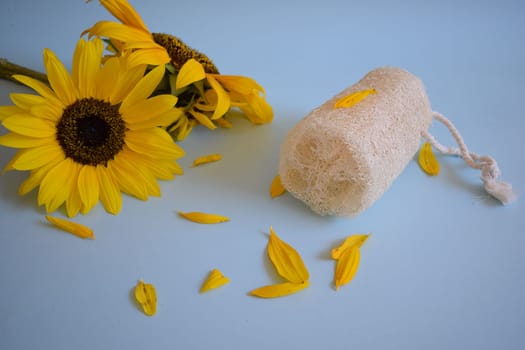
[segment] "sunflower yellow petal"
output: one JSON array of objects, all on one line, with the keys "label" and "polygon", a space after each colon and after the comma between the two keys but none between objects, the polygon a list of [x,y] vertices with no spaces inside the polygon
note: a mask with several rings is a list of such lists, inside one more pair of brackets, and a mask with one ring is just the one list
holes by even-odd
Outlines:
[{"label": "sunflower yellow petal", "polygon": [[222,159],[222,155],[220,154],[210,154],[208,155],[202,156],[195,159],[192,164],[191,166],[194,167],[209,163],[218,161]]},{"label": "sunflower yellow petal", "polygon": [[132,165],[127,163],[125,160],[121,159],[121,155],[117,155],[116,159],[109,164],[109,168],[113,176],[112,177],[116,184],[117,183],[120,190],[142,200],[148,200],[148,190],[145,184],[140,181],[135,174],[135,169]]},{"label": "sunflower yellow petal", "polygon": [[117,184],[113,179],[110,172],[106,167],[100,165],[96,167],[97,176],[100,188],[99,193],[100,199],[106,211],[114,215],[118,214],[122,206],[122,197],[120,191]]},{"label": "sunflower yellow petal", "polygon": [[214,289],[218,288],[226,284],[230,281],[228,277],[224,276],[222,272],[221,271],[217,269],[213,269],[209,274],[207,278],[202,285],[200,289],[200,293],[203,293],[208,291]]},{"label": "sunflower yellow petal", "polygon": [[253,79],[248,77],[242,76],[238,76],[224,75],[214,74],[213,77],[217,80],[229,91],[235,91],[239,93],[247,95],[255,91],[264,92],[264,88],[260,85]]},{"label": "sunflower yellow petal", "polygon": [[172,160],[166,160],[154,159],[144,155],[135,152],[131,152],[128,156],[132,163],[136,164],[140,164],[147,168],[156,178],[163,180],[170,180],[174,178],[174,175],[182,175],[183,171],[179,164]]},{"label": "sunflower yellow petal", "polygon": [[152,46],[154,47],[144,49],[140,49],[131,53],[128,62],[128,67],[134,67],[140,65],[151,65],[155,66],[164,65],[172,61],[164,48],[159,46]]},{"label": "sunflower yellow petal", "polygon": [[52,88],[61,102],[66,106],[71,104],[78,99],[79,95],[77,87],[75,86],[71,77],[64,66],[51,50],[47,49],[44,49],[44,63],[49,81]]},{"label": "sunflower yellow petal", "polygon": [[13,148],[28,148],[41,146],[54,141],[53,139],[49,138],[38,138],[27,136],[22,135],[14,133],[8,133],[0,136],[0,145]]},{"label": "sunflower yellow petal", "polygon": [[97,75],[100,69],[100,65],[103,51],[103,42],[98,38],[86,42],[82,37],[78,42],[73,56],[72,73],[72,78],[73,82],[79,89],[79,98],[86,98],[95,96],[97,85]]},{"label": "sunflower yellow petal", "polygon": [[[95,83],[97,87],[95,93],[95,98],[106,101],[111,101],[111,97],[115,92],[119,79],[124,75],[121,71],[120,62],[122,61],[117,57],[112,57],[106,60],[104,64],[97,74]],[[121,100],[118,101],[113,103],[119,103]]]},{"label": "sunflower yellow petal", "polygon": [[179,210],[178,215],[190,221],[202,224],[214,224],[226,222],[230,220],[228,217],[221,215],[207,213],[199,212],[180,212]]},{"label": "sunflower yellow petal", "polygon": [[144,76],[146,66],[142,65],[127,69],[126,67],[127,63],[126,57],[117,59],[119,64],[118,67],[119,67],[118,78],[114,85],[113,89],[110,96],[110,102],[113,104],[117,104],[122,102],[123,100],[138,83]]},{"label": "sunflower yellow petal", "polygon": [[15,133],[26,136],[42,138],[51,137],[56,134],[56,127],[49,121],[40,118],[23,115],[13,115],[13,116],[6,118],[2,123],[4,127]]},{"label": "sunflower yellow petal", "polygon": [[166,127],[174,123],[181,118],[184,112],[181,108],[171,108],[170,110],[164,113],[155,116],[149,119],[139,122],[131,124],[128,124],[128,128],[131,130],[147,129],[160,126],[161,127]]},{"label": "sunflower yellow petal", "polygon": [[143,31],[148,32],[147,28],[143,21],[135,9],[131,6],[127,0],[100,0],[100,2],[112,15],[123,23]]},{"label": "sunflower yellow petal", "polygon": [[262,97],[257,94],[251,94],[245,96],[248,105],[241,106],[239,107],[250,121],[255,124],[261,124],[270,123],[273,119],[273,112],[272,108]]},{"label": "sunflower yellow petal", "polygon": [[99,184],[96,169],[96,167],[88,165],[84,165],[80,170],[78,177],[78,183],[77,181],[78,190],[82,204],[82,213],[85,214],[91,210],[97,203],[99,199]]},{"label": "sunflower yellow petal", "polygon": [[212,130],[216,129],[216,126],[206,114],[194,110],[190,110],[189,112],[191,116],[192,116],[202,125],[203,125],[209,129]]},{"label": "sunflower yellow petal", "polygon": [[354,277],[358,269],[360,260],[360,251],[357,246],[353,246],[343,251],[343,252],[337,261],[334,279],[336,290],[343,285],[348,284]]},{"label": "sunflower yellow petal", "polygon": [[46,99],[41,96],[32,94],[20,93],[12,93],[9,95],[12,102],[18,107],[26,111],[30,110],[30,108],[36,105],[38,105],[46,102]]},{"label": "sunflower yellow petal", "polygon": [[165,67],[162,65],[155,68],[143,77],[124,99],[121,106],[119,110],[124,114],[131,108],[136,104],[149,97],[158,85],[164,75]]},{"label": "sunflower yellow petal", "polygon": [[273,178],[269,191],[271,198],[275,198],[279,196],[280,196],[286,192],[286,190],[282,184],[281,181],[279,174]]},{"label": "sunflower yellow petal", "polygon": [[41,182],[38,195],[38,204],[41,205],[45,204],[47,212],[53,212],[65,202],[69,196],[70,191],[73,186],[73,182],[76,177],[75,172],[76,168],[73,161],[69,158],[65,158],[49,171],[44,177]]},{"label": "sunflower yellow petal", "polygon": [[[125,109],[121,108],[121,112],[126,123],[131,124],[144,122],[153,119],[162,114],[168,112],[173,109],[177,101],[177,97],[170,95],[159,95],[140,101],[131,108]],[[157,124],[152,126],[158,126]]]},{"label": "sunflower yellow petal", "polygon": [[181,68],[177,76],[175,87],[178,89],[185,87],[195,82],[202,80],[206,78],[205,70],[201,63],[196,60],[192,58],[187,61]]},{"label": "sunflower yellow petal", "polygon": [[174,159],[182,157],[184,154],[184,150],[176,144],[165,130],[158,128],[150,128],[152,129],[138,130],[131,130],[127,132],[125,143],[132,151],[146,155],[152,158],[167,159]]},{"label": "sunflower yellow petal", "polygon": [[342,98],[338,99],[334,105],[334,109],[341,108],[349,108],[357,104],[366,98],[368,95],[377,93],[375,89],[368,89],[366,90],[358,91],[342,97]]},{"label": "sunflower yellow petal", "polygon": [[432,176],[438,175],[440,171],[440,165],[432,150],[431,144],[427,140],[422,146],[420,150],[418,158],[418,162],[423,171],[429,175]]},{"label": "sunflower yellow petal", "polygon": [[95,239],[93,230],[86,226],[63,219],[47,215],[46,218],[50,223],[57,227],[78,237],[85,239]]},{"label": "sunflower yellow petal", "polygon": [[90,37],[94,36],[105,37],[124,42],[137,41],[147,42],[148,41],[153,41],[151,34],[140,29],[136,28],[123,24],[110,21],[100,21],[94,24],[91,28],[84,31],[82,35],[89,33]]},{"label": "sunflower yellow petal", "polygon": [[274,298],[286,296],[300,291],[308,287],[310,282],[307,280],[301,283],[295,283],[287,282],[279,284],[270,285],[266,286],[250,291],[250,295],[262,298]]},{"label": "sunflower yellow petal", "polygon": [[55,143],[41,146],[37,148],[32,148],[20,150],[16,158],[17,159],[13,162],[12,167],[17,170],[30,170],[40,168],[48,163],[55,162],[60,159],[64,158],[63,152],[59,145]]},{"label": "sunflower yellow petal", "polygon": [[55,125],[59,120],[62,116],[63,112],[63,108],[53,103],[46,102],[42,104],[31,107],[29,111],[31,115],[36,116],[40,118],[51,122]]},{"label": "sunflower yellow petal", "polygon": [[9,105],[5,106],[0,106],[0,121],[1,121],[13,115],[20,114],[25,114],[27,111],[17,106]]},{"label": "sunflower yellow petal", "polygon": [[24,195],[28,193],[34,189],[39,186],[42,180],[49,171],[51,169],[55,167],[61,160],[57,159],[55,162],[51,162],[35,170],[31,171],[30,175],[22,183],[19,187],[18,194],[20,195]]},{"label": "sunflower yellow petal", "polygon": [[229,129],[233,127],[232,123],[227,120],[224,118],[219,118],[214,121],[216,124],[223,128],[225,128]]},{"label": "sunflower yellow petal", "polygon": [[62,102],[58,99],[54,91],[46,84],[40,81],[33,78],[21,75],[13,75],[13,78],[32,89],[43,97],[49,102],[62,107],[64,106]]},{"label": "sunflower yellow petal", "polygon": [[128,147],[124,147],[124,149],[119,155],[119,162],[121,165],[124,161],[128,167],[133,167],[134,169],[133,175],[134,175],[136,181],[138,181],[143,185],[146,190],[146,194],[153,196],[158,196],[157,197],[161,195],[160,187],[156,179],[148,169],[147,167],[142,164],[135,164],[133,160],[137,159],[133,157],[134,152],[130,151]]},{"label": "sunflower yellow petal", "polygon": [[148,316],[152,316],[155,315],[157,307],[157,301],[156,290],[154,286],[155,285],[144,283],[141,279],[136,286],[134,292],[135,298],[138,303],[142,308],[143,312]]},{"label": "sunflower yellow petal", "polygon": [[228,94],[220,84],[215,78],[214,76],[210,75],[205,75],[210,85],[213,89],[217,96],[217,102],[215,110],[211,118],[212,120],[217,119],[221,117],[229,110],[230,106],[230,97]]},{"label": "sunflower yellow petal", "polygon": [[277,271],[279,275],[288,281],[294,283],[303,283],[309,279],[309,273],[301,257],[295,249],[277,236],[272,227],[270,227],[270,236],[267,248],[267,252],[270,259]]},{"label": "sunflower yellow petal", "polygon": [[342,244],[331,251],[331,256],[334,260],[338,260],[343,252],[347,249],[348,249],[355,246],[356,247],[361,248],[361,247],[366,241],[369,238],[370,234],[353,234],[355,235],[348,236]]},{"label": "sunflower yellow petal", "polygon": [[75,171],[75,175],[76,174],[72,180],[72,186],[70,190],[68,198],[66,200],[66,213],[69,218],[76,216],[79,212],[82,206],[82,202],[80,198],[80,195],[78,191],[77,180],[78,182],[78,172],[80,171]]}]

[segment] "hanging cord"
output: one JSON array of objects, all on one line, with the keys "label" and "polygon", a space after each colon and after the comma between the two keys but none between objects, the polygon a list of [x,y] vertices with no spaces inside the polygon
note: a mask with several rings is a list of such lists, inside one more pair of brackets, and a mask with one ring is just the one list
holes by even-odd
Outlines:
[{"label": "hanging cord", "polygon": [[469,151],[462,137],[451,121],[439,113],[434,111],[433,118],[439,121],[447,127],[458,144],[459,148],[447,147],[438,142],[434,136],[427,131],[422,131],[422,136],[434,147],[443,154],[450,155],[457,155],[462,157],[466,164],[475,169],[481,170],[481,178],[484,183],[485,190],[491,195],[496,198],[504,204],[508,204],[516,200],[517,196],[512,189],[511,184],[497,180],[501,173],[499,168],[495,159],[489,156],[481,156],[473,152]]}]

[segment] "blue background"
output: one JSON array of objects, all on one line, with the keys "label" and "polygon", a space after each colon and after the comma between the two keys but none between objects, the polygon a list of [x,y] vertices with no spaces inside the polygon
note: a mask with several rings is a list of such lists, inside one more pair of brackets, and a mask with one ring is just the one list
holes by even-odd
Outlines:
[{"label": "blue background", "polygon": [[[438,177],[428,177],[412,161],[386,194],[367,211],[355,219],[317,216],[289,194],[271,201],[267,189],[277,170],[279,148],[287,132],[306,114],[377,66],[392,65],[407,69],[424,80],[433,108],[452,119],[473,151],[496,157],[505,179],[521,194],[525,188],[523,90],[525,74],[525,1],[273,1],[134,1],[150,31],[173,33],[211,57],[223,73],[251,76],[264,86],[275,113],[274,123],[258,127],[236,118],[233,129],[209,131],[199,127],[182,145],[188,155],[180,161],[186,174],[161,185],[163,196],[144,202],[125,196],[122,212],[117,216],[108,215],[99,205],[87,215],[74,219],[95,229],[96,241],[86,241],[64,234],[45,223],[43,209],[36,206],[36,192],[19,198],[17,188],[27,175],[12,171],[0,176],[0,349],[334,349],[525,349],[524,200],[505,207],[485,194],[477,171],[468,168],[459,158],[439,157],[443,169]],[[80,31],[110,16],[97,2],[65,1],[3,0],[0,6],[0,56],[42,72],[42,49],[49,46],[68,66]],[[279,281],[265,254],[269,226],[300,252],[311,273],[311,288],[286,298],[264,300],[246,296],[251,289]],[[355,279],[336,293],[331,284],[335,264],[328,258],[329,250],[347,235],[362,231],[374,234],[363,248],[360,268]],[[157,286],[158,312],[152,319],[143,315],[132,300],[132,290],[139,278]],[[211,226],[198,225],[178,218],[176,210],[214,212],[230,216],[232,222]],[[212,268],[220,268],[231,280],[231,284],[201,296],[197,289]],[[197,168],[188,167],[196,156],[216,152],[223,153],[223,161]],[[4,80],[0,84],[0,105],[10,104],[9,93],[30,91]],[[452,137],[437,123],[430,129],[443,143],[453,145]],[[4,167],[15,151],[0,147],[0,167]]]}]

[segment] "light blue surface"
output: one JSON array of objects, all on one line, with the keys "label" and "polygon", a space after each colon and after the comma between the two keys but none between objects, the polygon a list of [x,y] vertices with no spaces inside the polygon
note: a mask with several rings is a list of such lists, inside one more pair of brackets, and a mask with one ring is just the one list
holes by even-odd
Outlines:
[{"label": "light blue surface", "polygon": [[[371,209],[355,219],[319,217],[289,195],[271,201],[267,189],[277,169],[279,147],[288,130],[311,110],[379,65],[400,66],[423,78],[433,107],[452,119],[473,151],[496,157],[504,176],[521,194],[525,188],[523,90],[525,74],[525,6],[523,1],[216,1],[137,1],[133,2],[152,31],[173,33],[212,57],[223,73],[252,76],[265,87],[276,115],[272,125],[254,126],[239,119],[232,130],[209,131],[199,128],[182,144],[188,155],[180,161],[187,173],[174,181],[161,183],[163,196],[143,202],[125,196],[121,214],[112,217],[100,208],[74,219],[95,229],[96,241],[83,241],[46,225],[42,208],[37,208],[35,192],[20,198],[16,189],[27,175],[11,171],[0,177],[0,349],[506,349],[525,349],[524,200],[504,208],[483,192],[478,172],[467,168],[460,159],[441,157],[442,173],[436,178],[427,177],[413,161],[389,190]],[[47,46],[69,65],[79,33],[98,20],[111,18],[98,4],[70,1],[3,0],[0,7],[0,56],[42,71],[41,51]],[[301,253],[311,273],[311,288],[282,299],[262,300],[247,296],[248,290],[278,281],[264,253],[269,225]],[[374,233],[363,249],[360,269],[354,281],[335,292],[331,284],[335,264],[327,258],[329,250],[345,236],[359,232]],[[131,291],[139,278],[157,286],[158,314],[151,318],[144,316],[132,302]],[[231,223],[204,227],[177,218],[176,210],[217,212],[232,217]],[[217,267],[230,277],[231,284],[202,296],[197,290],[210,269]],[[188,168],[195,156],[220,151],[223,161],[198,168]],[[3,80],[0,84],[0,104],[10,104],[8,93],[28,90]],[[453,141],[443,127],[434,125],[430,130],[448,145]],[[4,167],[15,151],[0,147],[0,167]]]}]

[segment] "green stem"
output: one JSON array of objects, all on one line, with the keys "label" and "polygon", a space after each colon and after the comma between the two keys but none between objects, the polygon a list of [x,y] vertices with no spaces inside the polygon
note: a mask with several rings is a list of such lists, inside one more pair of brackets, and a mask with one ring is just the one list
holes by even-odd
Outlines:
[{"label": "green stem", "polygon": [[17,80],[12,77],[12,75],[17,74],[24,75],[35,79],[48,84],[48,80],[46,74],[36,71],[30,69],[13,63],[4,58],[0,58],[0,79],[4,79],[19,83]]}]

